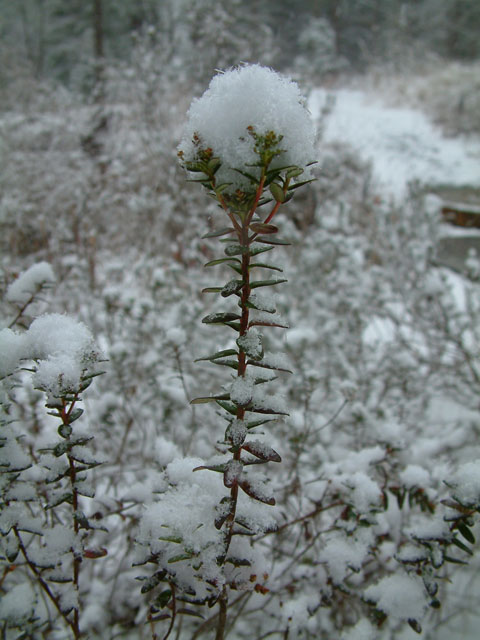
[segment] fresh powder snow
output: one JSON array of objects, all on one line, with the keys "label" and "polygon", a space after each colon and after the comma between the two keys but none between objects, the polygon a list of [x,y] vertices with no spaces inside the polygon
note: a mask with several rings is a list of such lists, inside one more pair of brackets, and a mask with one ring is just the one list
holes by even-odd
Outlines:
[{"label": "fresh powder snow", "polygon": [[194,135],[199,135],[203,148],[212,148],[215,157],[220,157],[222,165],[216,175],[218,183],[229,183],[231,192],[250,184],[247,179],[234,170],[255,171],[251,167],[245,167],[259,161],[254,149],[254,141],[246,127],[253,127],[260,136],[270,131],[283,136],[280,148],[286,150],[272,161],[272,168],[293,165],[303,168],[317,157],[314,148],[315,130],[298,85],[270,69],[259,65],[245,65],[216,75],[201,98],[194,100],[190,108],[183,138],[179,147],[187,162],[196,159],[197,147],[193,141]]},{"label": "fresh powder snow", "polygon": [[428,605],[423,585],[420,580],[409,576],[400,574],[398,575],[392,575],[381,579],[378,583],[367,588],[364,593],[366,598],[375,602],[378,609],[395,619],[406,620],[412,619],[417,620],[422,618]]}]

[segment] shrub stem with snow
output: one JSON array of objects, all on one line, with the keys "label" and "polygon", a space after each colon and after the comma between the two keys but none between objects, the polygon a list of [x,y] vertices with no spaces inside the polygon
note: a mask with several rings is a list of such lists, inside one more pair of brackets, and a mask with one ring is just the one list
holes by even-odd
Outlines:
[{"label": "shrub stem with snow", "polygon": [[[313,158],[314,130],[296,84],[263,67],[255,65],[241,67],[215,76],[205,94],[191,105],[186,133],[179,150],[179,156],[184,167],[216,200],[228,219],[227,225],[206,234],[203,238],[215,238],[224,243],[223,256],[208,262],[205,267],[228,266],[235,274],[224,284],[204,288],[203,293],[212,293],[234,302],[229,309],[207,315],[202,322],[208,325],[228,327],[236,333],[235,346],[198,358],[234,371],[233,378],[226,376],[224,389],[214,395],[195,398],[191,404],[216,403],[223,411],[227,424],[222,444],[225,455],[219,462],[198,465],[192,470],[198,473],[208,471],[222,473],[224,488],[228,490],[214,507],[212,518],[219,534],[214,559],[219,571],[206,596],[211,607],[217,601],[219,610],[216,627],[216,640],[223,640],[227,621],[229,592],[233,589],[253,589],[261,593],[269,591],[263,584],[269,576],[265,573],[262,581],[257,578],[257,569],[246,552],[234,544],[235,537],[256,534],[260,526],[252,517],[248,523],[238,510],[240,493],[265,505],[275,505],[275,500],[266,478],[262,479],[251,470],[261,463],[281,462],[280,455],[265,441],[252,438],[256,428],[288,413],[282,394],[263,390],[276,379],[276,372],[289,370],[282,355],[266,353],[261,327],[287,327],[277,312],[275,298],[257,292],[286,282],[279,267],[263,259],[266,253],[287,242],[277,237],[278,227],[272,223],[280,207],[291,199],[297,189],[311,181],[305,171]],[[180,592],[185,590],[177,572],[165,567],[164,581],[176,583]],[[246,567],[243,577],[229,573],[227,567]],[[166,606],[171,598],[165,598],[162,604]]]}]

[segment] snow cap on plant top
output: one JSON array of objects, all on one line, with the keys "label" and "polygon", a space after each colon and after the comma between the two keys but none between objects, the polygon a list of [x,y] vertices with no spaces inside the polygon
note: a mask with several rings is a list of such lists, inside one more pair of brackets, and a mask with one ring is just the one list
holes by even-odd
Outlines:
[{"label": "snow cap on plant top", "polygon": [[255,152],[255,138],[251,132],[263,136],[273,131],[277,137],[283,136],[278,145],[283,151],[275,156],[270,166],[274,168],[292,165],[303,168],[314,159],[315,130],[298,85],[268,68],[257,65],[245,65],[215,75],[202,97],[194,100],[189,110],[187,123],[182,141],[179,146],[180,157],[187,163],[196,160],[200,149],[211,149],[214,157],[219,158],[221,165],[216,175],[217,183],[230,183],[229,190],[243,189],[249,181],[234,169],[257,174],[256,169],[250,166],[258,162],[259,156]]}]

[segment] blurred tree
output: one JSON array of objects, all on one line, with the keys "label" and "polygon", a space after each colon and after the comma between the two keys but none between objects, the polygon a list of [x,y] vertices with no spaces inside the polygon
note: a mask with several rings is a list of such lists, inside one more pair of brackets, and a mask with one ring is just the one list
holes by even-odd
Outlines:
[{"label": "blurred tree", "polygon": [[446,18],[447,33],[446,34],[446,51],[447,55],[458,58],[469,59],[477,58],[480,54],[480,2],[477,0],[450,0],[447,5]]}]

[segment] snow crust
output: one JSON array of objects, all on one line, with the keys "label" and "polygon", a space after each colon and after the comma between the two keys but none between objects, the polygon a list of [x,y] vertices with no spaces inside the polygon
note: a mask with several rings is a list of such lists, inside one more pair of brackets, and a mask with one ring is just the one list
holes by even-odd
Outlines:
[{"label": "snow crust", "polygon": [[219,183],[231,183],[230,190],[244,187],[249,182],[243,177],[233,169],[253,170],[244,167],[259,160],[254,151],[254,142],[246,127],[253,126],[259,135],[271,131],[284,136],[280,147],[286,150],[272,162],[271,167],[293,165],[304,167],[315,159],[314,145],[315,133],[313,124],[298,85],[270,69],[259,65],[246,65],[215,75],[202,97],[194,100],[188,112],[188,119],[179,149],[187,160],[195,160],[196,148],[192,141],[194,134],[199,134],[203,148],[212,148],[214,155],[221,159],[222,166],[216,175]]}]

